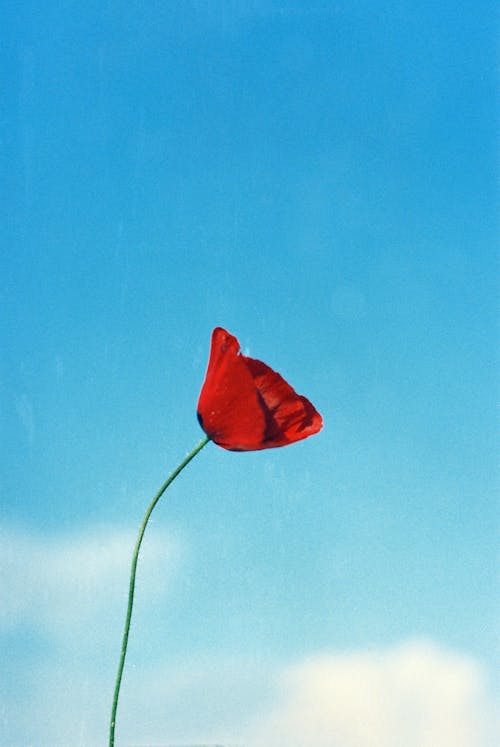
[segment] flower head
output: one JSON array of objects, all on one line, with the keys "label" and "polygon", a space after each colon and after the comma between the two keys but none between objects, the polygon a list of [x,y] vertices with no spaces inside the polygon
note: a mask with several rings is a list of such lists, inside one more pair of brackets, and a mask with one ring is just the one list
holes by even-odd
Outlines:
[{"label": "flower head", "polygon": [[308,399],[300,395],[276,372],[260,361],[241,354],[238,339],[218,326],[213,330],[208,368],[198,401],[197,414],[201,426],[210,439],[223,448],[236,451],[248,451],[283,446],[305,438],[318,432],[322,427],[322,418]]}]

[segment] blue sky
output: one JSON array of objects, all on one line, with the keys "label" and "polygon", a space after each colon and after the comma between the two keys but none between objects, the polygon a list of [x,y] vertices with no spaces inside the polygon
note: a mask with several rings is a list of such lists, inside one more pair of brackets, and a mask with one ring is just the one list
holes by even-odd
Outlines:
[{"label": "blue sky", "polygon": [[117,731],[118,745],[214,743],[258,747],[382,747],[488,747],[493,744],[492,704],[496,621],[498,518],[494,399],[498,366],[494,129],[495,13],[493,3],[272,2],[268,0],[212,2],[18,3],[3,14],[0,137],[3,173],[1,278],[1,480],[0,745],[10,747],[105,744],[134,536],[148,502],[166,476],[201,437],[194,410],[207,363],[211,329],[221,324],[238,337],[245,353],[264,360],[313,401],[325,420],[322,434],[285,449],[236,455],[209,444],[159,503],[146,536]]}]

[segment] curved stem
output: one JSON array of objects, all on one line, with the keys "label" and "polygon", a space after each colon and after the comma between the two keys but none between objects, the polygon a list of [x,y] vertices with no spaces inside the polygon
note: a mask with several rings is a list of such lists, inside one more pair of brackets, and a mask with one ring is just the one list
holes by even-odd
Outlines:
[{"label": "curved stem", "polygon": [[127,610],[120,657],[114,693],[113,700],[110,724],[109,741],[109,747],[114,747],[115,736],[116,714],[127,648],[133,605],[137,564],[139,552],[147,524],[152,512],[160,498],[168,487],[184,468],[208,442],[210,439],[206,436],[186,457],[171,474],[157,492],[148,508],[141,524],[132,557]]}]

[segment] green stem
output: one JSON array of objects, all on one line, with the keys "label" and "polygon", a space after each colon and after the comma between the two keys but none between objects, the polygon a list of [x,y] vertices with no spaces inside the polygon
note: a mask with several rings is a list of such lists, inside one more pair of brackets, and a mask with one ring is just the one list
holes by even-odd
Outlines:
[{"label": "green stem", "polygon": [[109,741],[109,747],[114,747],[115,737],[116,714],[126,654],[133,606],[136,572],[139,552],[147,524],[152,512],[160,498],[168,487],[179,474],[187,465],[208,442],[210,439],[206,436],[186,457],[171,474],[157,492],[147,510],[140,527],[133,553],[130,578],[127,610],[120,657],[114,693],[113,700],[110,724]]}]

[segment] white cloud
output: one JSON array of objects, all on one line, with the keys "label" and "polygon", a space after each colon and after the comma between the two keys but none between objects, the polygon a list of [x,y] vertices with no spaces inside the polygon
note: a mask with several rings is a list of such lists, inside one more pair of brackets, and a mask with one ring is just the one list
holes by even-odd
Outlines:
[{"label": "white cloud", "polygon": [[[280,670],[243,656],[232,658],[210,655],[184,662],[159,661],[156,665],[128,670],[119,713],[119,744],[128,747],[143,745],[217,745],[245,747],[492,747],[500,742],[494,738],[493,709],[484,673],[474,659],[440,648],[429,642],[408,642],[396,647],[379,651],[360,651],[342,654],[320,653]],[[61,747],[71,742],[84,747],[97,747],[105,742],[111,682],[104,683],[102,677],[72,678],[71,689],[67,687],[67,671],[54,672],[42,671],[39,688],[24,709],[16,710],[19,723],[25,723],[28,711],[33,722],[36,747]],[[274,694],[270,683],[273,679],[279,684]],[[77,724],[78,742],[74,741]]]},{"label": "white cloud", "polygon": [[[38,535],[0,527],[0,646],[3,650],[0,677],[0,744],[19,747],[35,744],[39,747],[92,747],[104,744],[125,613],[132,551],[136,540],[136,531],[104,527],[69,535]],[[157,613],[168,592],[173,573],[177,568],[184,546],[178,538],[149,526],[144,539],[139,562],[134,610],[135,634],[142,631]],[[129,656],[129,670],[134,666]]]},{"label": "white cloud", "polygon": [[258,723],[247,741],[253,747],[402,747],[494,747],[493,709],[488,694],[486,678],[478,662],[468,657],[442,649],[429,642],[408,642],[397,647],[381,651],[364,651],[342,654],[318,654],[287,668],[279,677],[280,702],[268,712],[260,715]]},{"label": "white cloud", "polygon": [[[133,531],[101,527],[95,530],[68,536],[39,536],[0,528],[0,631],[14,630],[18,625],[25,625],[41,634],[72,640],[91,628],[93,635],[105,635],[107,619],[124,614],[131,557],[136,537]],[[179,540],[149,527],[139,561],[137,595],[147,600],[164,596],[180,551]],[[101,618],[104,624],[101,629],[98,622]]]},{"label": "white cloud", "polygon": [[[205,652],[200,630],[191,658],[173,658],[161,652],[161,634],[158,638],[158,654],[143,658],[144,637],[151,633],[151,619],[167,592],[184,544],[151,526],[147,533],[140,561],[134,635],[135,655],[129,655],[119,711],[120,744],[219,744],[252,747],[492,747],[495,743],[492,700],[484,668],[474,658],[443,648],[430,641],[409,641],[391,648],[345,652],[321,651],[283,666],[268,656],[260,660],[242,652],[214,651],[207,642]],[[0,691],[0,744],[62,747],[68,744],[91,747],[104,744],[126,598],[130,559],[136,532],[104,528],[74,535],[48,538],[0,529],[0,635],[6,643]]]}]

